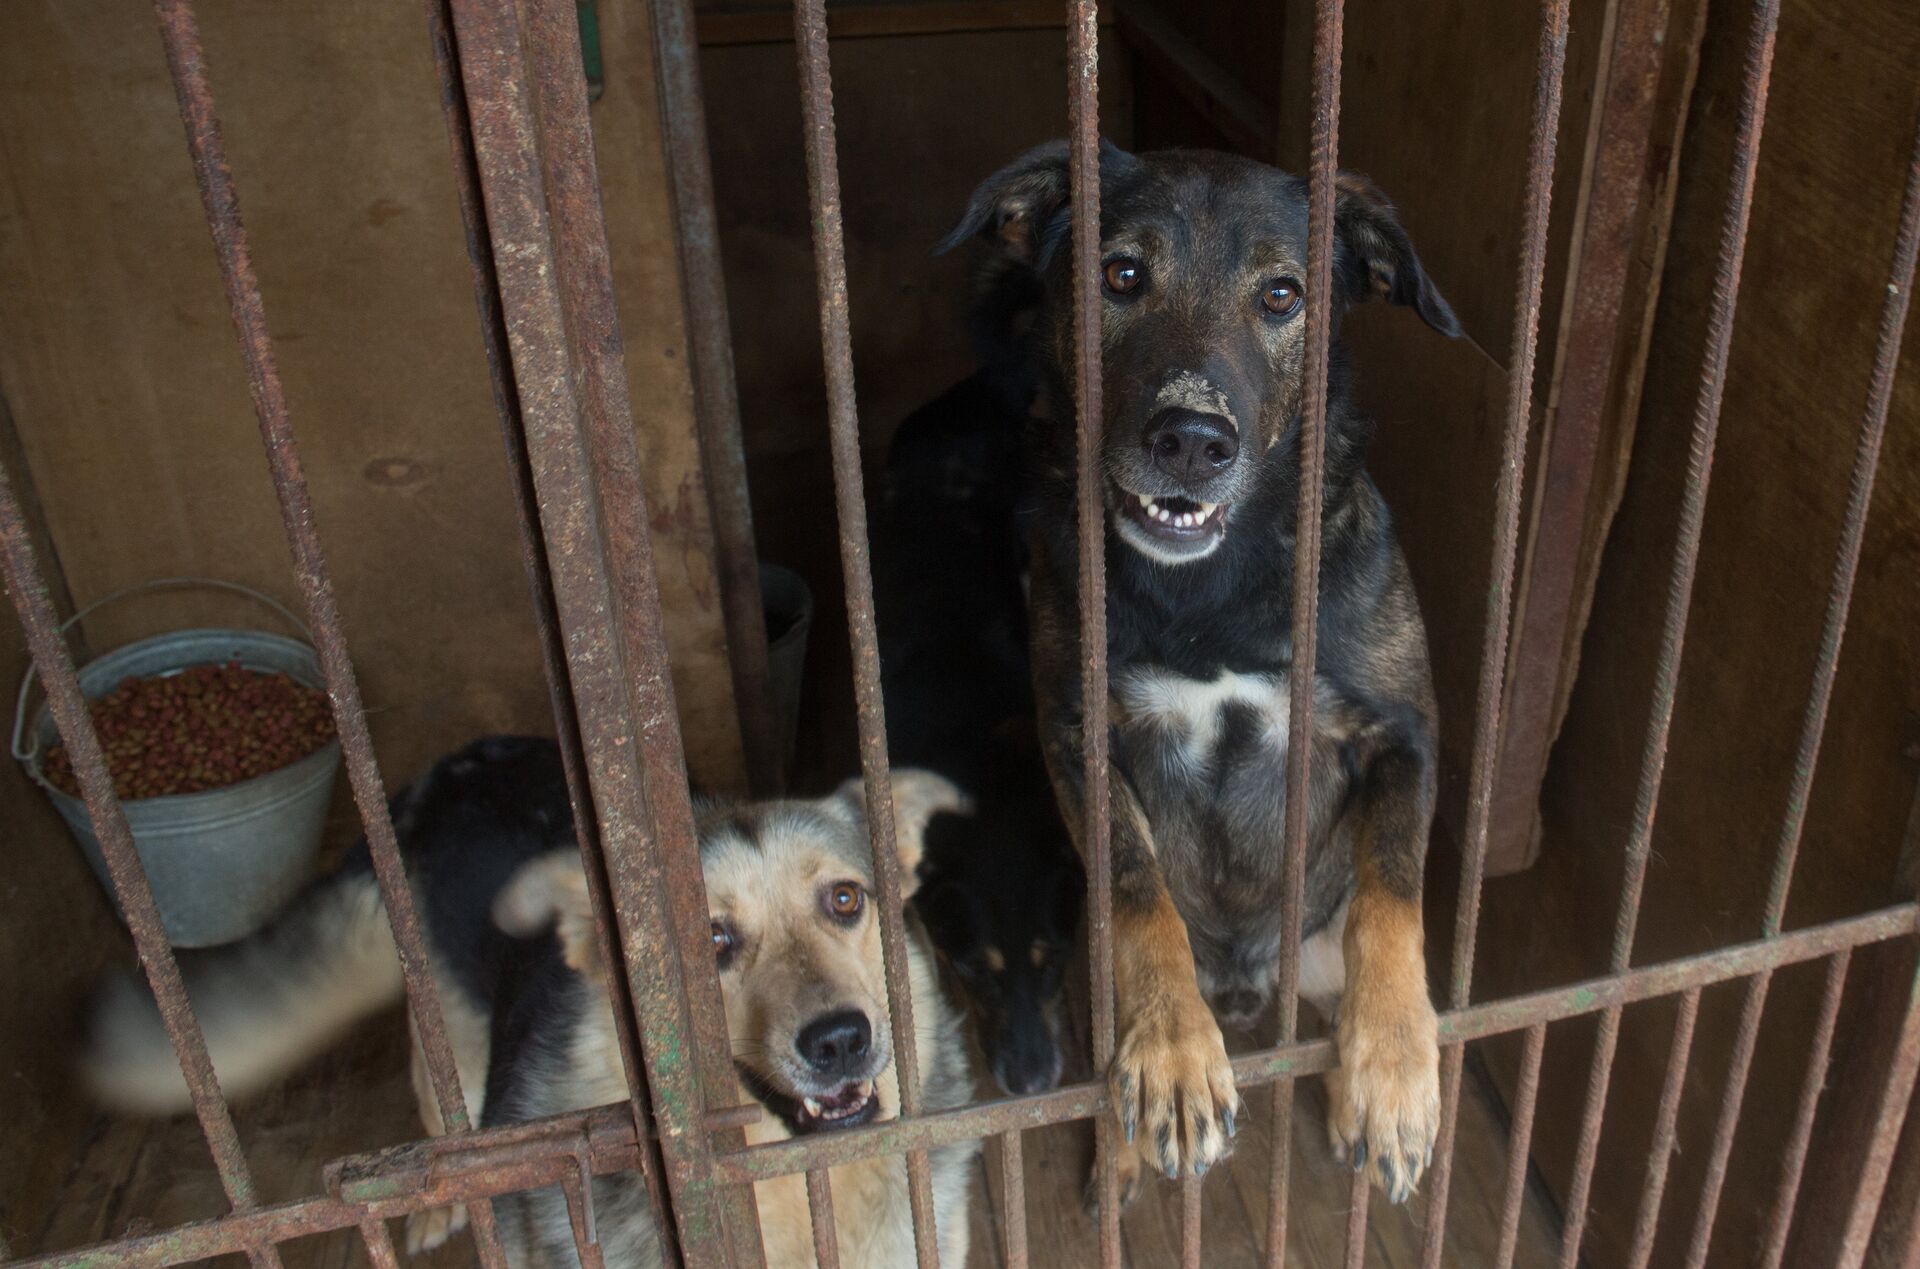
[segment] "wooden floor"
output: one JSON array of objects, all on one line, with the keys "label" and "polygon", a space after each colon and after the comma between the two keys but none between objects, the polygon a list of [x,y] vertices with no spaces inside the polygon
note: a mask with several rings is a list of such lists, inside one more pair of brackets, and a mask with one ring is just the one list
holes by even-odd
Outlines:
[{"label": "wooden floor", "polygon": [[[405,1140],[419,1133],[407,1077],[402,1025],[396,1013],[366,1027],[356,1039],[265,1098],[235,1111],[262,1198],[271,1203],[319,1192],[322,1163],[333,1157]],[[158,1123],[102,1120],[65,1189],[65,1200],[37,1241],[38,1251],[64,1249],[216,1215],[225,1204],[192,1118]],[[1091,1154],[1091,1129],[1082,1123],[1031,1131],[1024,1138],[1029,1263],[1039,1269],[1063,1269],[1096,1263],[1096,1234],[1080,1203]],[[1251,1090],[1235,1157],[1205,1178],[1202,1209],[1203,1263],[1209,1269],[1249,1269],[1263,1263],[1271,1104],[1265,1090]],[[1326,1147],[1320,1084],[1308,1079],[1297,1087],[1287,1266],[1342,1266],[1351,1175],[1334,1164]],[[1505,1127],[1471,1075],[1465,1082],[1444,1263],[1474,1269],[1492,1263],[1506,1168]],[[1177,1186],[1156,1180],[1122,1218],[1126,1264],[1134,1269],[1180,1264],[1181,1197]],[[1372,1202],[1365,1264],[1393,1269],[1417,1266],[1426,1214],[1424,1195],[1401,1208]],[[1003,1264],[1004,1215],[997,1149],[990,1146],[977,1165],[973,1248],[967,1269],[995,1269]],[[367,1263],[356,1237],[340,1234],[304,1239],[283,1248],[288,1269],[342,1269]],[[1550,1264],[1558,1226],[1546,1206],[1530,1195],[1522,1223],[1518,1266]],[[463,1236],[423,1263],[437,1269],[472,1264],[471,1246]]]}]

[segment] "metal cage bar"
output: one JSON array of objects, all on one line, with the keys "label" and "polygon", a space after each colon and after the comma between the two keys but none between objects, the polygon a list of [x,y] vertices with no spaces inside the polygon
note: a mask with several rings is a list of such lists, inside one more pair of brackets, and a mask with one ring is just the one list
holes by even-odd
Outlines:
[{"label": "metal cage bar", "polygon": [[[908,964],[900,872],[879,666],[860,449],[827,28],[824,0],[795,0],[795,24],[806,159],[839,536],[854,675],[860,753],[878,909],[901,1117],[909,1119],[922,1113],[918,1050]],[[922,1149],[907,1154],[909,1196],[920,1269],[939,1269],[929,1160]]]},{"label": "metal cage bar", "polygon": [[[1609,966],[1611,973],[1623,972],[1630,962],[1674,708],[1717,431],[1723,397],[1779,13],[1779,0],[1759,0],[1754,4],[1730,178],[1690,452],[1652,698],[1652,709],[1636,794],[1633,829],[1625,848],[1624,875]],[[1575,1167],[1566,1202],[1567,1217],[1560,1258],[1560,1269],[1574,1269],[1578,1255],[1621,1018],[1617,1008],[1602,1015],[1581,1121]]]},{"label": "metal cage bar", "polygon": [[[1277,985],[1279,1042],[1284,1045],[1297,1040],[1299,963],[1307,840],[1310,824],[1311,751],[1328,385],[1328,359],[1331,348],[1333,237],[1344,0],[1316,0],[1313,27],[1306,300],[1305,398],[1299,421],[1289,675],[1289,709],[1284,832],[1284,877]],[[1273,1088],[1267,1260],[1276,1269],[1283,1262],[1286,1239],[1294,1086],[1285,1076]]]},{"label": "metal cage bar", "polygon": [[1002,1183],[1003,1258],[1007,1269],[1027,1269],[1028,1259],[1026,1207],[1022,1142],[1019,1130],[1013,1129],[1000,1134],[1000,1168]]},{"label": "metal cage bar", "polygon": [[[1804,713],[1762,925],[1763,935],[1777,934],[1783,921],[1813,782],[1821,750],[1873,492],[1920,247],[1920,137],[1916,140],[1908,173],[1865,406],[1809,697]],[[1771,978],[1763,973],[1749,981],[1688,1254],[1688,1265],[1705,1264]]]},{"label": "metal cage bar", "polygon": [[[422,0],[434,59],[489,381],[503,441],[524,565],[567,789],[603,963],[612,968],[624,965],[614,930],[615,917],[581,752],[579,726],[570,690],[569,672],[545,549],[484,208],[472,128],[462,85],[450,0]],[[623,1071],[637,1124],[645,1125],[651,1118],[638,1032],[630,995],[624,990],[609,991]],[[656,1221],[665,1229],[669,1221],[657,1142],[643,1154],[643,1175]],[[677,1260],[677,1251],[669,1245],[666,1253]]]},{"label": "metal cage bar", "polygon": [[[1099,1133],[1100,1256],[1120,1263],[1115,1136],[1103,1078],[1045,1093],[929,1113],[921,1103],[873,615],[823,0],[795,0],[840,539],[902,1115],[827,1137],[744,1147],[716,978],[663,634],[571,6],[562,0],[426,0],[490,375],[514,481],[523,547],[602,948],[625,978],[613,993],[631,1102],[504,1129],[476,1132],[469,1124],[335,607],[223,152],[189,0],[154,0],[299,576],[448,1137],[336,1162],[327,1169],[330,1195],[262,1208],[127,831],[10,482],[0,469],[0,561],[234,1211],[169,1231],[15,1263],[34,1266],[164,1265],[242,1250],[272,1267],[277,1243],[324,1230],[357,1229],[377,1267],[396,1260],[385,1221],[449,1202],[468,1203],[483,1259],[499,1264],[488,1199],[543,1185],[564,1190],[575,1244],[587,1269],[600,1263],[592,1177],[639,1168],[670,1244],[696,1266],[762,1262],[751,1183],[803,1173],[820,1265],[837,1263],[830,1168],[877,1155],[906,1155],[919,1263],[939,1264],[926,1151],[941,1144],[999,1134],[1007,1262],[1025,1264],[1025,1211],[1020,1132],[1037,1125],[1093,1118]],[[1422,1261],[1440,1263],[1464,1048],[1473,1038],[1525,1030],[1498,1263],[1512,1263],[1548,1022],[1599,1014],[1562,1263],[1577,1257],[1622,1011],[1629,1002],[1680,996],[1633,1262],[1651,1255],[1702,990],[1745,979],[1745,1002],[1688,1263],[1701,1264],[1709,1243],[1768,985],[1779,967],[1828,960],[1818,1021],[1769,1227],[1766,1264],[1778,1264],[1790,1226],[1829,1058],[1852,947],[1915,935],[1920,906],[1900,904],[1857,917],[1781,932],[1859,558],[1920,239],[1920,142],[1909,175],[1824,627],[1760,939],[1638,969],[1631,965],[1727,366],[1779,3],[1757,0],[1660,659],[1608,972],[1586,983],[1469,1005],[1568,25],[1568,0],[1544,0],[1523,209],[1524,239],[1484,636],[1455,957],[1443,1016],[1443,1121]],[[1082,638],[1093,1040],[1102,1076],[1114,1046],[1102,507],[1097,472],[1100,426],[1098,51],[1095,0],[1068,8]],[[1291,735],[1311,735],[1339,111],[1342,0],[1316,0],[1310,173],[1308,390],[1301,431],[1290,669]],[[1282,1263],[1293,1084],[1337,1060],[1332,1040],[1299,1039],[1296,992],[1310,745],[1290,745],[1278,1044],[1234,1061],[1242,1088],[1273,1084],[1269,1263]],[[682,237],[711,236],[710,177],[684,3],[655,16]],[[1894,1145],[1920,1071],[1920,992],[1905,1017],[1849,1215],[1841,1264],[1858,1266],[1882,1201]],[[716,257],[684,250],[705,434],[724,427],[733,402]],[[1201,1182],[1182,1184],[1181,1263],[1203,1258]],[[1346,1263],[1364,1264],[1369,1190],[1356,1173],[1347,1220]]]},{"label": "metal cage bar", "polygon": [[[1532,412],[1533,389],[1568,30],[1569,0],[1543,0],[1521,221],[1523,248],[1516,290],[1506,420],[1495,497],[1495,533],[1476,699],[1475,728],[1469,771],[1469,797],[1447,1003],[1456,1009],[1469,1001],[1496,767],[1501,747],[1503,701],[1521,516],[1521,491]],[[1444,1243],[1464,1049],[1456,1044],[1442,1051],[1441,1116],[1422,1255],[1423,1269],[1439,1269]]]}]

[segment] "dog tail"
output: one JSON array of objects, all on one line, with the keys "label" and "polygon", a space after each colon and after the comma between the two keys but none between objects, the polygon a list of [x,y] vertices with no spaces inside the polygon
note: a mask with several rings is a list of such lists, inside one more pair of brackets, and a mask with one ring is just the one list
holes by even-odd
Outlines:
[{"label": "dog tail", "polygon": [[[264,929],[232,945],[179,954],[181,972],[221,1087],[228,1098],[242,1098],[263,1088],[321,1052],[354,1023],[403,996],[401,967],[370,866],[363,852],[343,869],[313,883]],[[107,1107],[134,1114],[169,1115],[189,1109],[191,1100],[155,1001],[144,979],[122,971],[103,983],[85,1010],[79,1069],[85,1085]]]}]

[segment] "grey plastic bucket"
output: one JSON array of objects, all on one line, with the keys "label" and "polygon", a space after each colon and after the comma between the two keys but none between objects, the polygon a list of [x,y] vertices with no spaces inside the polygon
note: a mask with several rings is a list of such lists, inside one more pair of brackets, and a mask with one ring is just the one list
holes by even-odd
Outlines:
[{"label": "grey plastic bucket", "polygon": [[758,566],[767,634],[770,690],[779,718],[783,748],[783,770],[791,767],[797,733],[806,649],[813,612],[812,592],[803,578],[791,569],[763,562]]},{"label": "grey plastic bucket", "polygon": [[[286,902],[310,874],[319,849],[341,755],[337,740],[285,767],[217,790],[123,801],[121,805],[171,943],[186,948],[231,942],[256,930]],[[105,694],[126,678],[165,675],[199,665],[237,662],[250,669],[282,672],[311,687],[324,686],[317,654],[308,642],[260,631],[210,628],[173,632],[140,640],[99,656],[77,670],[82,693],[91,701]],[[44,702],[27,718],[31,670],[20,685],[12,752],[62,815],[110,898],[114,889],[84,802],[50,785],[41,769],[42,757],[60,738]],[[168,579],[111,595],[74,616],[69,625],[102,605],[130,594],[189,585],[239,591],[267,604],[304,632],[305,627],[277,603],[243,587],[194,579]]]}]

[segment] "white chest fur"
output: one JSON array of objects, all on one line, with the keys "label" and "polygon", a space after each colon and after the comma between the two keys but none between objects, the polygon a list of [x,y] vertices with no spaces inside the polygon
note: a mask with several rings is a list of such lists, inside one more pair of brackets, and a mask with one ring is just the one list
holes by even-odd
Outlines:
[{"label": "white chest fur", "polygon": [[1158,667],[1125,670],[1113,676],[1111,692],[1124,728],[1148,730],[1193,766],[1209,763],[1223,735],[1228,706],[1238,705],[1250,709],[1259,720],[1261,741],[1279,755],[1284,755],[1288,740],[1290,695],[1285,675],[1223,671],[1211,680],[1192,679]]}]

